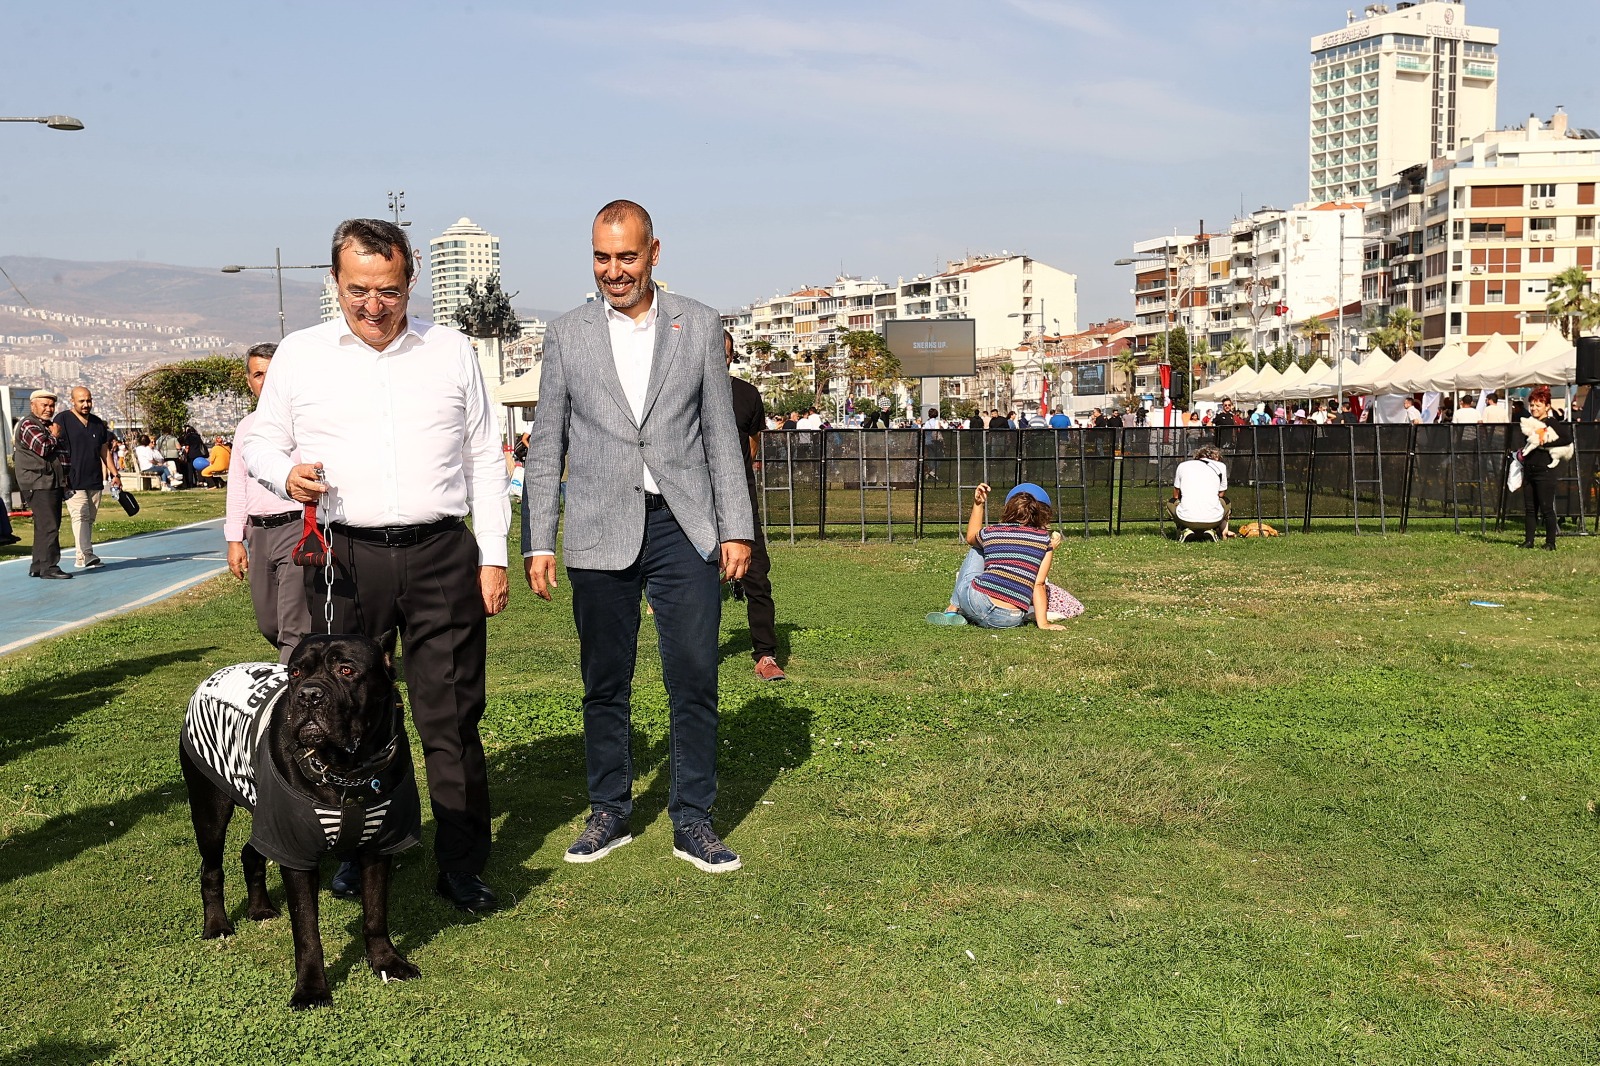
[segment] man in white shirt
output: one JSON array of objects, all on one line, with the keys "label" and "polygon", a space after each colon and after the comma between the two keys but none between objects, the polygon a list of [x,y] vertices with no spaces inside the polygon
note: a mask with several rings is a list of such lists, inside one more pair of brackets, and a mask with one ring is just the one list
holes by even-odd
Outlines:
[{"label": "man in white shirt", "polygon": [[1208,531],[1216,539],[1226,534],[1230,508],[1226,497],[1227,483],[1227,468],[1221,461],[1221,452],[1215,445],[1205,444],[1197,448],[1191,459],[1179,464],[1174,476],[1172,497],[1167,506],[1167,514],[1178,526],[1181,536],[1188,531]]},{"label": "man in white shirt", "polygon": [[800,418],[797,424],[797,429],[802,430],[820,430],[822,427],[822,419],[819,413],[813,408],[807,410],[804,416]]},{"label": "man in white shirt", "polygon": [[1405,421],[1412,425],[1417,425],[1422,423],[1422,414],[1412,397],[1407,396],[1403,400],[1403,410]]},{"label": "man in white shirt", "polygon": [[[331,603],[334,632],[361,632],[375,639],[396,628],[403,642],[405,678],[415,723],[426,754],[427,779],[436,824],[437,892],[469,912],[493,909],[499,902],[481,878],[491,843],[487,770],[478,725],[485,706],[486,619],[506,606],[507,475],[489,398],[472,346],[462,333],[406,314],[416,266],[405,231],[387,220],[353,219],[334,231],[332,271],[343,315],[290,335],[281,342],[241,452],[252,477],[281,496],[319,505],[322,519],[332,525],[333,584],[325,586],[322,568],[306,568],[313,620]],[[341,895],[358,890],[348,865],[334,879]],[[359,872],[362,881],[382,876],[372,865]]]}]

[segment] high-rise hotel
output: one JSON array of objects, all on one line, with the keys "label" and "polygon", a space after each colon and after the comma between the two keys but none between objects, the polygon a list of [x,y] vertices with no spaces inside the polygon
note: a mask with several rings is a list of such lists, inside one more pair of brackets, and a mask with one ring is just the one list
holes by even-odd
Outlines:
[{"label": "high-rise hotel", "polygon": [[467,301],[466,290],[470,281],[481,282],[500,272],[500,256],[499,239],[464,216],[438,236],[429,240],[429,262],[432,302],[432,321],[454,327],[454,312]]},{"label": "high-rise hotel", "polygon": [[1315,202],[1363,198],[1389,182],[1404,168],[1450,154],[1462,143],[1494,128],[1496,118],[1498,30],[1466,25],[1465,5],[1455,0],[1425,0],[1419,3],[1368,4],[1359,18],[1351,11],[1347,27],[1311,39],[1310,164],[1310,199]]}]

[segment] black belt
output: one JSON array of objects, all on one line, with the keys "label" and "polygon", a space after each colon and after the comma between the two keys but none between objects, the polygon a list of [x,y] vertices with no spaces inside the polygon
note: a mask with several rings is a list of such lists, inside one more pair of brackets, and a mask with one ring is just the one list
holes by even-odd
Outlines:
[{"label": "black belt", "polygon": [[660,494],[648,492],[644,492],[645,498],[646,511],[670,509],[665,497]]},{"label": "black belt", "polygon": [[268,515],[249,515],[247,519],[249,525],[258,528],[274,528],[288,523],[301,517],[302,511],[290,511]]},{"label": "black belt", "polygon": [[330,527],[333,531],[356,541],[380,544],[390,548],[412,546],[438,534],[465,526],[461,517],[451,516],[434,522],[415,525],[382,527],[356,527],[334,522]]}]

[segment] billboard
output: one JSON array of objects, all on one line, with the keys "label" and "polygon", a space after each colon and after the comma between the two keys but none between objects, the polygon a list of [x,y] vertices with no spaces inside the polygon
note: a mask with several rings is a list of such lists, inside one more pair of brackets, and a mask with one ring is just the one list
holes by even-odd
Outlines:
[{"label": "billboard", "polygon": [[884,338],[890,353],[899,360],[903,378],[976,376],[975,319],[950,319],[920,320],[889,320],[884,325]]},{"label": "billboard", "polygon": [[1107,393],[1106,374],[1107,364],[1103,362],[1082,364],[1074,364],[1071,369],[1073,377],[1073,391],[1079,395]]}]

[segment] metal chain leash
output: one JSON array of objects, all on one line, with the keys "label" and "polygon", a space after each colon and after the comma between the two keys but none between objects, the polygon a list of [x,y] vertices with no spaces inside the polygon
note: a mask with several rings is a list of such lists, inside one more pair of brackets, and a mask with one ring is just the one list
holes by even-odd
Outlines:
[{"label": "metal chain leash", "polygon": [[327,635],[331,635],[333,631],[333,596],[332,592],[334,580],[334,554],[331,547],[331,521],[323,521],[323,535],[329,546],[323,571],[325,587],[325,596],[323,608],[323,613]]}]

